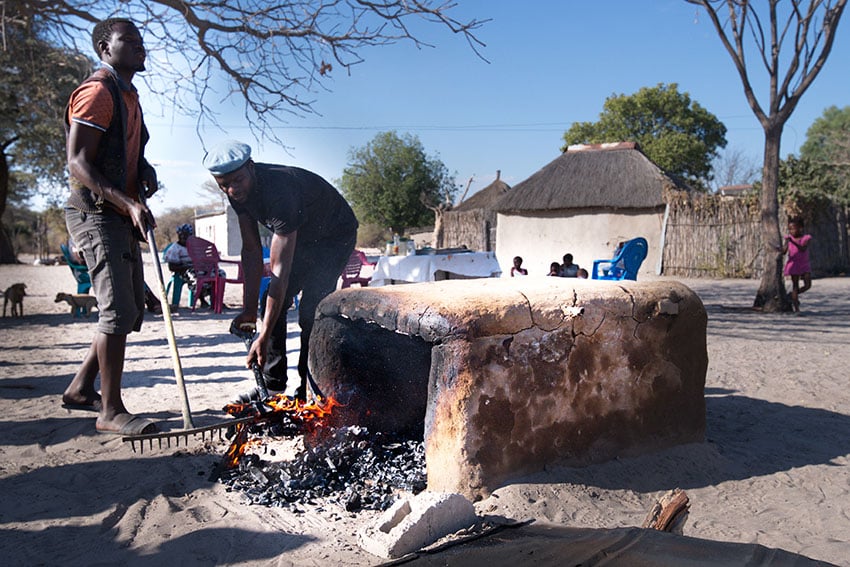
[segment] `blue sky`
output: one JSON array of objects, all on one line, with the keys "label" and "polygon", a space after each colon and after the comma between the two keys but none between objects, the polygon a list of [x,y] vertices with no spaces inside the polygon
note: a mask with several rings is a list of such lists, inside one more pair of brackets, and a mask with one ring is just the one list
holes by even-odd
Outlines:
[{"label": "blue sky", "polygon": [[[333,182],[341,177],[351,148],[362,147],[381,131],[417,134],[427,153],[441,158],[462,189],[472,176],[470,194],[492,183],[499,169],[503,180],[514,186],[558,156],[563,133],[574,122],[596,120],[607,97],[662,83],[674,83],[727,125],[728,149],[736,149],[760,163],[764,133],[746,102],[737,72],[705,14],[681,0],[461,0],[457,17],[492,18],[477,35],[487,45],[481,50],[488,63],[477,57],[463,39],[435,26],[422,27],[421,36],[436,47],[419,49],[405,43],[362,51],[365,62],[353,68],[349,76],[341,69],[334,69],[328,92],[315,92],[315,115],[285,117],[287,124],[277,131],[287,148],[254,140],[240,110],[220,118],[222,131],[206,130],[203,141],[208,147],[225,138],[238,138],[253,146],[255,160],[293,165],[313,170]],[[138,80],[152,139],[147,151],[167,189],[151,203],[155,213],[173,207],[198,204],[206,198],[197,189],[208,177],[201,165],[203,150],[191,119],[173,120],[159,109]],[[809,126],[829,105],[848,106],[850,97],[850,15],[845,15],[828,62],[786,125],[781,154],[797,153]],[[754,78],[757,95],[766,106],[766,78]]]}]

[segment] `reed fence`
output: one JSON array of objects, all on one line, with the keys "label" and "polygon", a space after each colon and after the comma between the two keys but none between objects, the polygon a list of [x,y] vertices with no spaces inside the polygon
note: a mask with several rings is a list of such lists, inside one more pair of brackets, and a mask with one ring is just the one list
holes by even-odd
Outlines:
[{"label": "reed fence", "polygon": [[[763,247],[760,223],[760,207],[756,196],[728,197],[716,195],[694,195],[680,194],[669,199],[670,205],[667,217],[663,266],[663,274],[684,277],[731,278],[756,278],[761,276]],[[816,205],[799,206],[788,203],[780,213],[780,226],[784,235],[789,211],[800,211],[806,222],[806,231],[814,237],[809,251],[814,276],[846,274],[849,268],[847,211],[845,207],[832,203],[821,203]]]}]

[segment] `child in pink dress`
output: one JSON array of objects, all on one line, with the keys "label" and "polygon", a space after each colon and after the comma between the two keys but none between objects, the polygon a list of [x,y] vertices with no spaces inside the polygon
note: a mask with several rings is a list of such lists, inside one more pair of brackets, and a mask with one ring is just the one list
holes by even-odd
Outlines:
[{"label": "child in pink dress", "polygon": [[[799,313],[799,295],[811,288],[811,271],[808,248],[812,238],[810,234],[804,234],[804,222],[801,216],[796,216],[789,219],[788,224],[789,234],[784,237],[782,252],[789,254],[784,270],[784,274],[792,278],[792,287],[791,298],[794,311]],[[801,276],[803,280],[803,288],[799,285]]]}]

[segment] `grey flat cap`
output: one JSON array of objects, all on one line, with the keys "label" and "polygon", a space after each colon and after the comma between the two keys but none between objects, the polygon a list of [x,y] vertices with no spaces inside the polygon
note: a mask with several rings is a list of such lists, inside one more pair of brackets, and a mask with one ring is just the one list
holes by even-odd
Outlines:
[{"label": "grey flat cap", "polygon": [[234,140],[227,140],[209,150],[203,160],[203,165],[215,176],[225,175],[238,169],[244,165],[251,157],[251,148],[247,144]]}]

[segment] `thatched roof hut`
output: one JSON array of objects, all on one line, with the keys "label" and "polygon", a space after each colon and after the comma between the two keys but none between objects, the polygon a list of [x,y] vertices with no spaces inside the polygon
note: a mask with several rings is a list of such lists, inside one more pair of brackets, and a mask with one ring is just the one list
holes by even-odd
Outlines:
[{"label": "thatched roof hut", "polygon": [[496,179],[488,185],[460,203],[451,210],[456,211],[468,211],[476,209],[483,209],[492,210],[495,203],[499,201],[511,188],[508,184],[500,179],[501,171],[497,170],[496,175]]},{"label": "thatched roof hut", "polygon": [[536,211],[597,208],[614,209],[643,209],[664,206],[663,194],[666,187],[684,188],[646,157],[633,141],[624,143],[570,146],[568,150],[528,178],[517,185],[494,206],[500,212]]},{"label": "thatched roof hut", "polygon": [[642,268],[643,273],[659,271],[664,236],[663,227],[666,196],[676,189],[686,189],[686,186],[667,174],[643,154],[635,143],[623,143],[573,146],[528,178],[516,185],[493,206],[497,212],[497,256],[500,263],[509,265],[513,256],[522,256],[532,273],[546,273],[550,263],[561,260],[564,253],[572,253],[577,263],[589,269],[594,259],[610,258],[618,242],[641,236],[650,242],[649,254]]},{"label": "thatched roof hut", "polygon": [[500,178],[500,171],[497,171],[495,180],[490,184],[465,200],[443,215],[443,246],[450,247],[466,246],[472,250],[491,251],[495,248],[496,213],[493,206],[512,188]]}]

